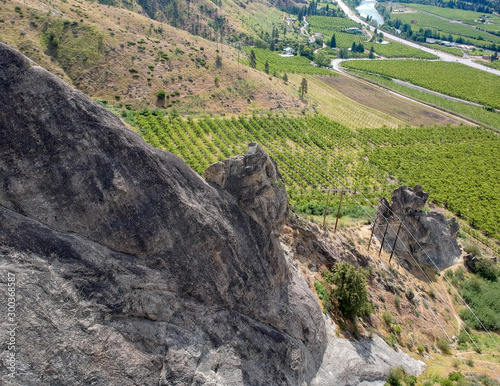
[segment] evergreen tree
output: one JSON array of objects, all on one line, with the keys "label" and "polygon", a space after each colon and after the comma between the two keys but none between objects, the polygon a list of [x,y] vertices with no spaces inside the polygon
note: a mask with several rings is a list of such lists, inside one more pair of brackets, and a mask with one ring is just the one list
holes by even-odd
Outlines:
[{"label": "evergreen tree", "polygon": [[335,304],[344,317],[350,319],[368,314],[371,309],[371,304],[369,303],[366,279],[367,273],[361,268],[357,269],[355,266],[345,261],[341,261],[334,267],[334,272],[326,271],[323,275],[325,283],[332,286],[332,290],[328,292],[324,302],[328,311],[333,311]]},{"label": "evergreen tree", "polygon": [[353,42],[351,48],[351,52],[357,52],[357,46],[355,42]]},{"label": "evergreen tree", "polygon": [[257,64],[257,62],[254,50],[251,50],[250,57],[250,66],[255,69]]},{"label": "evergreen tree", "polygon": [[335,34],[334,34],[331,39],[330,44],[330,48],[336,48],[336,39]]},{"label": "evergreen tree", "polygon": [[302,100],[304,98],[304,94],[306,94],[308,90],[307,91],[308,84],[307,86],[307,81],[304,77],[301,82],[300,93],[301,91],[301,96]]},{"label": "evergreen tree", "polygon": [[287,73],[284,73],[283,78],[284,83],[287,83],[288,82],[288,78]]},{"label": "evergreen tree", "polygon": [[269,64],[267,60],[266,59],[265,66],[265,70],[266,74],[269,74]]}]

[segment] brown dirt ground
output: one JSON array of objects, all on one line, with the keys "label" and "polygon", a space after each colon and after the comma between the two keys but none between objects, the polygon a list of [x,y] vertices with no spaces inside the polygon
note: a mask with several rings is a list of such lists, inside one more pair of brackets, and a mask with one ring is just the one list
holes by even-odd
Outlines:
[{"label": "brown dirt ground", "polygon": [[386,90],[364,81],[359,80],[352,77],[341,74],[337,77],[319,77],[324,82],[355,101],[367,106],[381,111],[406,122],[413,126],[417,126],[422,125],[426,126],[441,125],[458,125],[464,121],[456,119],[447,114],[438,111],[395,95]]}]

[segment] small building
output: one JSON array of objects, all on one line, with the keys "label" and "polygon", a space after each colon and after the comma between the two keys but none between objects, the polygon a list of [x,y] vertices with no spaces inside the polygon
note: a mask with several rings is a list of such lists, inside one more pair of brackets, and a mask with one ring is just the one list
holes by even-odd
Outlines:
[{"label": "small building", "polygon": [[287,18],[287,21],[295,22],[297,19],[295,18]]},{"label": "small building", "polygon": [[347,28],[346,27],[345,32],[353,34],[362,34],[362,32],[359,28],[355,27],[350,27],[352,28]]},{"label": "small building", "polygon": [[322,37],[323,35],[322,33],[316,32],[311,35],[314,37]]},{"label": "small building", "polygon": [[489,60],[491,60],[491,55],[482,55],[482,59]]},{"label": "small building", "polygon": [[285,47],[287,48],[283,49],[283,53],[279,56],[286,57],[293,57],[295,53],[295,51],[294,49],[290,47]]},{"label": "small building", "polygon": [[446,41],[442,41],[438,43],[440,44],[438,45],[442,45],[448,47],[457,47],[457,43],[453,42]]}]

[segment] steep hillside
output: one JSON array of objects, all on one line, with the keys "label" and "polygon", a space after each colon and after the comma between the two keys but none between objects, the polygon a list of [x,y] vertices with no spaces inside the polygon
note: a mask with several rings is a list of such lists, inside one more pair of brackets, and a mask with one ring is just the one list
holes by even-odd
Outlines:
[{"label": "steep hillside", "polygon": [[156,20],[187,31],[194,35],[198,35],[211,40],[227,39],[232,40],[237,37],[244,40],[257,36],[259,32],[250,26],[254,25],[265,26],[271,21],[278,21],[282,13],[275,7],[287,6],[295,2],[288,0],[279,0],[275,1],[257,0],[253,1],[245,0],[163,0],[133,0],[129,2],[120,0],[100,0],[99,3],[135,11]]},{"label": "steep hillside", "polygon": [[[29,0],[9,2],[0,6],[0,40],[18,49],[33,60],[93,98],[124,107],[147,108],[164,107],[187,113],[214,112],[237,113],[276,106],[279,99],[294,107],[301,107],[302,103],[273,78],[264,77],[256,71],[238,64],[238,52],[232,48],[211,42],[200,37],[194,37],[183,31],[130,11],[104,5],[74,0],[50,2]],[[165,90],[165,98],[157,98],[159,90]]]},{"label": "steep hillside", "polygon": [[[11,294],[15,310],[1,322],[0,339],[16,347],[4,378],[8,384],[43,385],[86,385],[90,384],[131,385],[278,385],[382,383],[392,367],[402,365],[407,372],[418,375],[423,364],[391,348],[380,339],[351,342],[337,337],[289,255],[282,252],[278,238],[289,213],[286,192],[275,161],[256,143],[250,144],[247,153],[209,167],[206,181],[173,154],[150,147],[109,112],[17,52],[0,43],[0,133],[4,140],[0,144],[0,264],[7,273],[0,278],[3,293]],[[349,366],[338,367],[339,351],[349,355]],[[7,323],[17,323],[16,329],[7,329]],[[357,372],[348,371],[354,362]]]}]

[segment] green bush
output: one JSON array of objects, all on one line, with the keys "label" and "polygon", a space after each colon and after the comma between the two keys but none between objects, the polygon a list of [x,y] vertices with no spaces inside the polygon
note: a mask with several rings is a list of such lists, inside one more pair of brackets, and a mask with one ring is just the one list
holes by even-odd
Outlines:
[{"label": "green bush", "polygon": [[384,311],[382,315],[382,317],[384,321],[387,325],[391,325],[394,321],[393,315],[389,312],[391,311]]},{"label": "green bush", "polygon": [[[362,316],[368,314],[371,310],[371,305],[368,300],[368,293],[366,279],[366,273],[364,269],[355,267],[351,264],[345,261],[340,261],[335,267],[333,272],[329,271],[325,271],[323,275],[325,283],[332,286],[332,288],[324,299],[326,304],[332,307],[333,304],[337,304],[337,308],[345,318],[351,319],[357,316]],[[329,312],[333,310],[327,308]]]},{"label": "green bush", "polygon": [[[484,326],[488,329],[493,330],[500,330],[500,303],[498,300],[498,295],[500,292],[500,281],[492,281],[483,279],[478,276],[474,276],[464,282],[460,288],[460,293]],[[481,325],[469,309],[462,309],[458,312],[462,319],[477,329],[482,329]]]},{"label": "green bush", "polygon": [[449,340],[446,338],[442,337],[438,339],[437,343],[437,347],[445,354],[449,354],[451,350],[451,346]]},{"label": "green bush", "polygon": [[393,332],[399,335],[399,333],[400,335],[402,330],[400,325],[394,325],[392,328]]},{"label": "green bush", "polygon": [[491,281],[495,281],[499,275],[499,269],[497,263],[491,259],[487,258],[480,258],[476,263],[474,268],[474,272],[483,278]]},{"label": "green bush", "polygon": [[417,348],[417,349],[419,353],[420,354],[424,354],[422,353],[426,350],[425,349],[422,345],[418,345]]},{"label": "green bush", "polygon": [[318,280],[314,281],[314,285],[316,289],[319,299],[323,299],[326,297],[327,293],[324,287]]},{"label": "green bush", "polygon": [[161,90],[157,92],[156,95],[158,99],[165,99],[166,94],[164,90]]},{"label": "green bush", "polygon": [[448,379],[451,381],[460,381],[464,379],[465,379],[465,377],[462,373],[458,372],[451,372],[450,374],[449,372]]},{"label": "green bush", "polygon": [[396,367],[398,368],[394,368],[390,369],[389,377],[388,378],[386,382],[386,385],[395,386],[402,386],[403,384],[404,377],[405,375],[403,369],[400,367]]},{"label": "green bush", "polygon": [[386,343],[390,346],[394,348],[397,343],[397,338],[395,334],[393,333],[389,333],[385,338]]}]

